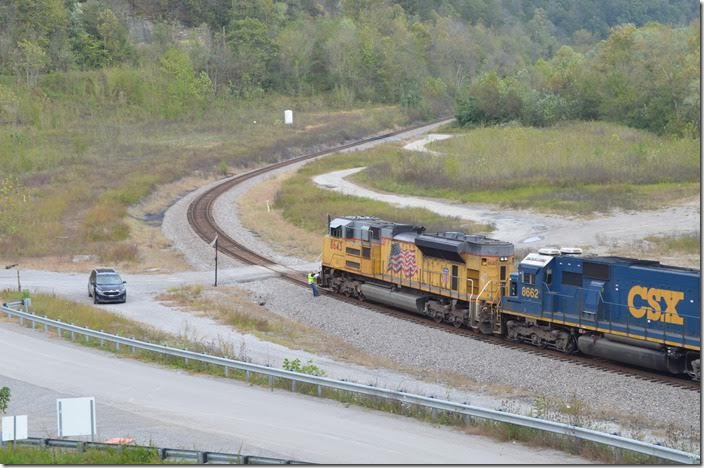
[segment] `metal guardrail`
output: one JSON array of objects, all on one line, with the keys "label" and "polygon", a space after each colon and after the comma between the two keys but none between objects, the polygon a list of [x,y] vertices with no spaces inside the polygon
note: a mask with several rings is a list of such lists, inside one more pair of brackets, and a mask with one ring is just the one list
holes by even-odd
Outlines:
[{"label": "metal guardrail", "polygon": [[42,438],[31,437],[27,439],[15,441],[16,445],[27,445],[37,447],[51,447],[78,450],[82,451],[90,449],[101,450],[124,450],[137,449],[152,450],[156,452],[161,460],[174,461],[190,461],[201,464],[210,463],[219,463],[255,465],[300,464],[311,464],[307,462],[249,455],[179,449],[153,447],[128,444],[118,444],[89,442],[73,440]]},{"label": "metal guardrail", "polygon": [[585,440],[685,464],[700,464],[700,455],[645,442],[571,425],[454,402],[366,385],[303,374],[186,350],[174,348],[110,334],[39,316],[26,311],[16,310],[11,307],[24,305],[23,301],[4,303],[1,310],[9,316],[19,317],[21,323],[25,320],[31,321],[33,329],[38,323],[43,325],[45,332],[50,327],[69,332],[75,339],[75,334],[115,343],[117,350],[122,345],[177,357],[207,363],[224,367],[226,376],[228,368],[245,371],[247,382],[253,373],[269,376],[269,385],[273,385],[273,378],[289,379],[294,389],[296,382],[306,383],[316,385],[319,397],[322,387],[394,400],[401,402],[493,421],[517,425]]}]

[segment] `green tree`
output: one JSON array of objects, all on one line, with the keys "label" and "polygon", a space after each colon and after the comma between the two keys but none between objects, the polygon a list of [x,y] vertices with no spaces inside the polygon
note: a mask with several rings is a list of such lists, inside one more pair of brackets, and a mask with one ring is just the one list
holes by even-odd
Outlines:
[{"label": "green tree", "polygon": [[36,87],[38,75],[45,70],[49,62],[49,59],[45,50],[40,45],[35,42],[24,39],[19,41],[15,53],[15,64],[17,72],[22,76],[30,87]]},{"label": "green tree", "polygon": [[278,53],[278,48],[274,41],[270,38],[267,27],[261,20],[253,18],[247,18],[231,21],[228,36],[228,42],[234,54],[234,59],[238,73],[235,84],[236,90],[240,92],[259,87],[265,89],[271,87],[272,79],[273,65]]},{"label": "green tree", "polygon": [[7,387],[3,387],[1,388],[0,389],[0,413],[5,414],[9,405],[9,403],[11,395],[10,389]]},{"label": "green tree", "polygon": [[165,111],[167,117],[177,117],[193,106],[201,109],[212,92],[212,82],[205,72],[195,73],[187,53],[179,49],[173,48],[166,51],[160,60],[161,68],[169,78],[167,90],[169,97],[168,104]]},{"label": "green tree", "polygon": [[110,63],[121,63],[126,61],[132,57],[133,53],[133,49],[128,41],[126,28],[120,22],[111,9],[105,9],[99,13],[98,18],[97,30],[102,43],[110,58]]}]

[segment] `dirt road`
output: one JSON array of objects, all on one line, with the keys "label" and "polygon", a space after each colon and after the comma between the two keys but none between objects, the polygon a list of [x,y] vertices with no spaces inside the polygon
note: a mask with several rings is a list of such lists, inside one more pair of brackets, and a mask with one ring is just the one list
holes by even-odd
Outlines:
[{"label": "dirt road", "polygon": [[677,235],[698,232],[700,207],[697,199],[674,206],[651,211],[631,212],[618,212],[605,216],[586,218],[542,214],[528,210],[498,209],[488,205],[454,203],[426,198],[377,192],[353,183],[346,178],[365,169],[365,166],[317,175],[313,180],[320,187],[348,195],[373,199],[401,207],[421,207],[445,216],[456,217],[480,223],[490,223],[495,227],[490,236],[514,243],[517,248],[537,248],[545,246],[574,246],[587,247],[592,253],[605,254],[614,247],[655,235]]}]

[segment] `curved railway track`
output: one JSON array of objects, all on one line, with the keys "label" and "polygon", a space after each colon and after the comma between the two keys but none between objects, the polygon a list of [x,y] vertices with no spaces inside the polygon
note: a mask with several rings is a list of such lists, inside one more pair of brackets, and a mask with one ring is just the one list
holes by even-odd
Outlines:
[{"label": "curved railway track", "polygon": [[[290,159],[272,164],[225,180],[209,189],[199,196],[189,205],[187,213],[188,222],[200,238],[209,243],[218,235],[218,252],[247,264],[261,266],[272,270],[291,283],[307,288],[307,282],[303,274],[285,266],[277,264],[272,260],[257,253],[232,238],[217,225],[213,213],[213,207],[217,198],[237,185],[258,176],[284,167],[372,142],[382,140],[432,124],[423,124],[328,149],[306,154]],[[568,355],[552,350],[538,348],[528,344],[509,341],[497,336],[485,335],[463,328],[456,328],[449,324],[437,323],[428,318],[400,311],[383,305],[364,302],[339,295],[322,289],[322,293],[344,302],[350,303],[403,320],[411,322],[489,343],[576,364],[582,366],[601,370],[698,392],[702,391],[700,383],[666,374],[658,373],[643,369],[628,367],[610,361],[578,355]]]}]

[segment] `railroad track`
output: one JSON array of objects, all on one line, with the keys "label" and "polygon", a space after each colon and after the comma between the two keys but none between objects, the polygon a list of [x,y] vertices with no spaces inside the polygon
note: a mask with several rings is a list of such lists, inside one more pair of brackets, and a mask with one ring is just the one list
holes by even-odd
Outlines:
[{"label": "railroad track", "polygon": [[[257,253],[232,238],[216,224],[212,208],[217,198],[237,185],[258,176],[284,167],[331,154],[368,143],[385,139],[429,125],[423,124],[328,149],[306,154],[250,171],[227,179],[204,192],[189,205],[187,213],[188,222],[200,238],[209,244],[218,235],[218,251],[232,258],[247,264],[262,266],[275,272],[287,281],[302,287],[308,287],[304,274],[282,265],[277,264],[272,260]],[[449,324],[437,323],[426,317],[418,316],[382,305],[369,303],[346,297],[323,289],[322,293],[343,302],[354,304],[395,318],[419,324],[446,332],[467,337],[496,345],[572,363],[582,366],[694,391],[701,392],[701,383],[667,374],[658,373],[643,369],[628,367],[610,361],[578,355],[568,355],[553,350],[543,349],[524,343],[509,341],[493,335],[484,335],[465,328],[456,328]]]}]

